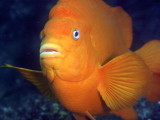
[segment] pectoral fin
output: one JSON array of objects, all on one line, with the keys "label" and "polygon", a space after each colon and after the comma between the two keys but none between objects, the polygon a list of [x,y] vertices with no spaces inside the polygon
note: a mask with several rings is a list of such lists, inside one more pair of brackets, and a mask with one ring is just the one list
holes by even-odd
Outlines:
[{"label": "pectoral fin", "polygon": [[141,58],[137,56],[133,53],[132,52],[128,52],[126,53],[113,59],[106,64],[100,68],[101,80],[100,84],[98,86],[98,90],[100,93],[100,94],[108,107],[112,110],[118,110],[132,106],[144,93],[148,84],[150,73],[147,67]]},{"label": "pectoral fin", "polygon": [[7,65],[2,67],[7,67],[12,68],[17,70],[29,81],[36,86],[43,95],[48,98],[52,100],[56,100],[56,98],[51,87],[49,82],[48,81],[43,75],[41,71],[32,70],[23,68],[17,67],[11,65],[5,64]]}]

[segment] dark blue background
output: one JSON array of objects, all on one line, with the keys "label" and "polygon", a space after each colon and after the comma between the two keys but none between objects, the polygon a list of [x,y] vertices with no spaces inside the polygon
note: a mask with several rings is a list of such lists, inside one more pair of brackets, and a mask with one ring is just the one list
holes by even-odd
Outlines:
[{"label": "dark blue background", "polygon": [[[48,15],[50,10],[57,1],[53,0],[37,0],[39,1],[31,0],[1,0],[0,3],[0,65],[11,64],[16,66],[23,67],[31,69],[40,70],[39,59],[39,49],[40,43],[39,34],[48,19]],[[58,104],[47,99],[40,95],[37,89],[32,84],[27,81],[16,71],[11,69],[5,68],[0,68],[0,120],[30,120],[34,119],[43,120],[61,120],[65,119],[68,120],[73,119],[71,115],[64,108]],[[160,0],[106,0],[104,1],[113,6],[121,6],[129,13],[133,20],[133,41],[132,50],[135,50],[142,46],[145,43],[153,39],[160,39]],[[155,103],[155,104],[148,102],[144,97],[135,106],[135,107],[139,115],[139,119],[145,119],[149,118],[155,120],[160,119],[160,104]],[[117,117],[112,115],[108,115],[106,116],[96,118],[99,120],[106,120],[121,119]]]}]

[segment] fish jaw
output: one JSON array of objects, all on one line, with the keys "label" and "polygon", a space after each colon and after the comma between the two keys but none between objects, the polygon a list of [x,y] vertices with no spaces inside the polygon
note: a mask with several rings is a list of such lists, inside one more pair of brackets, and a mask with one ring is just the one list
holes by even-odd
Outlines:
[{"label": "fish jaw", "polygon": [[45,44],[41,46],[40,51],[40,58],[42,59],[49,58],[64,57],[64,53],[62,51],[61,47],[59,45],[55,44]]}]

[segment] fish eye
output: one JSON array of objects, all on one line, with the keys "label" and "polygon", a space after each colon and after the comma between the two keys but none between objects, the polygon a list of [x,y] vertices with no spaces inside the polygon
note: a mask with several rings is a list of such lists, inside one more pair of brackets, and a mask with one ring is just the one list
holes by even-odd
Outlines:
[{"label": "fish eye", "polygon": [[73,36],[75,40],[79,39],[80,35],[79,30],[77,29],[75,29],[73,33]]}]

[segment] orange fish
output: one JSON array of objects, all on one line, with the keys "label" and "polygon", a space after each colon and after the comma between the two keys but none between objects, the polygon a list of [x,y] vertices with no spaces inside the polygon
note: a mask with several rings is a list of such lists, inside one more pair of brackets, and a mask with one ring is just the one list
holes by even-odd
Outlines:
[{"label": "orange fish", "polygon": [[94,115],[104,115],[108,113],[113,113],[118,115],[125,119],[137,119],[137,113],[132,107],[141,96],[145,96],[152,102],[157,102],[160,98],[160,41],[156,40],[153,40],[147,43],[140,49],[134,52],[129,49],[132,42],[132,24],[130,16],[120,7],[111,7],[101,0],[59,0],[57,4],[54,6],[49,15],[49,19],[41,33],[42,41],[40,51],[40,60],[42,71],[38,71],[6,65],[6,67],[10,67],[18,70],[31,82],[40,90],[40,92],[50,99],[57,100],[66,108],[73,113],[74,117],[78,120],[95,120]]}]

